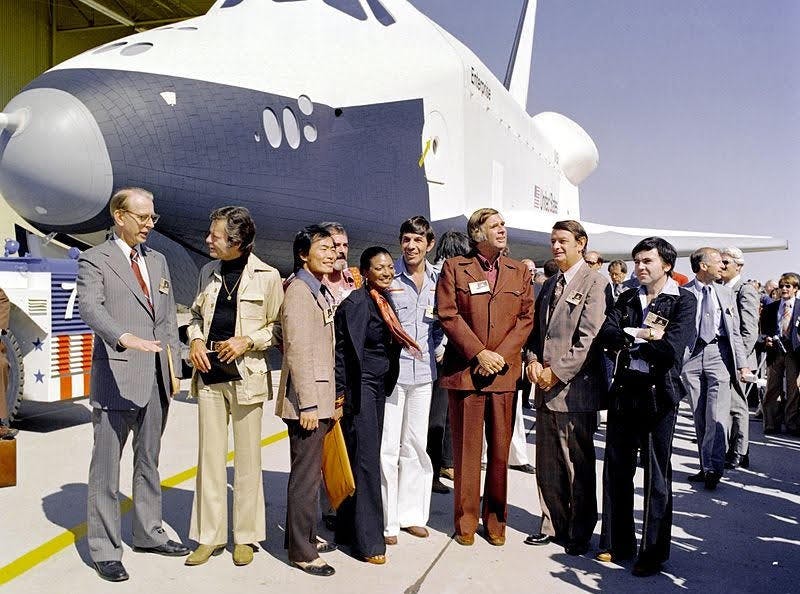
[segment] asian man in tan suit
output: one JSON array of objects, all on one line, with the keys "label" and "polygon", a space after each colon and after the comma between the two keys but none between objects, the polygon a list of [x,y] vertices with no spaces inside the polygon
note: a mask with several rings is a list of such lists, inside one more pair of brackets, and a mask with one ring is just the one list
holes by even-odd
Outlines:
[{"label": "asian man in tan suit", "polygon": [[552,542],[563,545],[569,555],[582,555],[588,551],[590,539],[597,521],[595,461],[593,435],[597,427],[597,412],[604,404],[607,387],[605,366],[601,355],[594,343],[605,318],[607,280],[583,260],[588,238],[586,232],[578,221],[566,220],[555,223],[551,235],[551,250],[560,271],[545,283],[537,299],[533,329],[527,345],[527,376],[537,387],[534,406],[537,410],[536,463],[542,518],[540,532],[526,538],[526,544],[543,545]]},{"label": "asian man in tan suit", "polygon": [[323,282],[324,276],[332,271],[336,257],[334,242],[329,232],[321,226],[313,225],[302,229],[295,237],[293,248],[296,273],[287,288],[281,311],[284,353],[280,386],[275,412],[288,426],[291,466],[287,490],[287,509],[285,543],[291,563],[311,575],[325,577],[335,574],[335,570],[319,557],[319,553],[333,551],[334,545],[318,541],[316,531],[322,458],[323,438],[342,415],[342,402],[336,403],[334,364],[334,295]]}]

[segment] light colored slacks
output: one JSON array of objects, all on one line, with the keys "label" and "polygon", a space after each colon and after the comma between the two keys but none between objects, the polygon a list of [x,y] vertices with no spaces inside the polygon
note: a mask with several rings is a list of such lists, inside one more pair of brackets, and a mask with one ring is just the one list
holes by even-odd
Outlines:
[{"label": "light colored slacks", "polygon": [[426,450],[429,415],[432,392],[432,383],[412,385],[397,384],[386,402],[381,445],[381,490],[384,519],[384,536],[397,536],[401,527],[425,526],[429,517],[433,471],[431,462]]},{"label": "light colored slacks", "polygon": [[261,469],[261,429],[263,406],[262,402],[246,405],[238,404],[233,383],[222,383],[204,387],[201,381],[198,396],[198,416],[199,438],[198,467],[189,536],[201,544],[222,546],[228,542],[227,500],[227,482],[228,418],[232,421],[234,447],[233,520],[233,539],[235,544],[249,544],[264,540],[266,535],[265,504]]}]

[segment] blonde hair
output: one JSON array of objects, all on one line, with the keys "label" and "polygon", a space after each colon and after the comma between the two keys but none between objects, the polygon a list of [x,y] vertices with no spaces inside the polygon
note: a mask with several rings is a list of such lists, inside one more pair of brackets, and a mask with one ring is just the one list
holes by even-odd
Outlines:
[{"label": "blonde hair", "polygon": [[134,194],[139,194],[152,201],[154,201],[154,197],[152,193],[142,188],[134,187],[118,189],[111,198],[109,204],[109,211],[112,217],[117,210],[127,210],[129,198]]},{"label": "blonde hair", "polygon": [[482,228],[486,221],[492,216],[501,214],[498,211],[492,208],[482,208],[475,211],[470,217],[467,223],[467,231],[470,243],[473,247],[481,242],[486,240],[486,236]]}]

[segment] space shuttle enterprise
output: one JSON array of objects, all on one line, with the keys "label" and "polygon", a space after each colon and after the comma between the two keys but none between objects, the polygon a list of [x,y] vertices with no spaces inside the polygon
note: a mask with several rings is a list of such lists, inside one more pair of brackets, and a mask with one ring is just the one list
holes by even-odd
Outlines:
[{"label": "space shuttle enterprise", "polygon": [[[440,232],[450,228],[464,229],[466,217],[478,207],[493,206],[505,215],[514,256],[548,257],[551,223],[564,218],[581,219],[578,186],[598,166],[599,152],[589,135],[569,118],[549,111],[531,117],[526,110],[532,53],[536,0],[524,1],[506,78],[501,83],[471,50],[404,0],[218,0],[204,16],[130,35],[71,58],[34,79],[0,113],[0,192],[16,212],[39,230],[83,237],[110,227],[107,205],[114,188],[140,185],[155,193],[160,247],[188,248],[195,260],[203,252],[209,210],[227,204],[247,205],[258,223],[257,252],[286,273],[291,269],[291,240],[298,229],[315,221],[339,220],[347,227],[354,253],[369,244],[395,245],[399,223],[411,215],[424,214]],[[593,247],[607,256],[628,256],[630,247],[641,237],[657,233],[669,239],[683,255],[708,242],[736,245],[747,251],[785,249],[785,240],[758,236],[627,228],[586,223]]]}]

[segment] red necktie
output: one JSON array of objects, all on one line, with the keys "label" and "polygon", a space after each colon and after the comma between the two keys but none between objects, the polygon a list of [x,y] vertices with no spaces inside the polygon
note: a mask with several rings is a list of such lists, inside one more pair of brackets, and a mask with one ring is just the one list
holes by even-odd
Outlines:
[{"label": "red necktie", "polygon": [[132,270],[146,298],[150,310],[153,311],[153,306],[150,298],[150,294],[141,272],[138,262],[139,257],[138,250],[132,249],[130,253],[131,265]]}]

